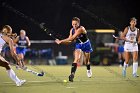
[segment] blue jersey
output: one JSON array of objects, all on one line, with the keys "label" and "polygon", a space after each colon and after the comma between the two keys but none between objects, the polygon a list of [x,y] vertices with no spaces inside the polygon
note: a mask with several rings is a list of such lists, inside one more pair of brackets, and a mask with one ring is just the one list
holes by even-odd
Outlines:
[{"label": "blue jersey", "polygon": [[[84,52],[87,52],[88,53],[93,51],[91,45],[90,41],[87,36],[87,34],[81,33],[76,39],[75,45],[75,49],[80,49]],[[74,28],[73,30],[72,28],[72,34],[76,33],[75,32]]]},{"label": "blue jersey", "polygon": [[18,45],[18,47],[22,48],[26,48],[27,47],[27,43],[26,36],[23,38],[22,39],[19,35],[19,39],[17,43]]},{"label": "blue jersey", "polygon": [[23,38],[22,39],[19,35],[19,39],[17,44],[18,44],[17,48],[16,49],[17,54],[24,54],[25,56],[27,44],[26,36]]}]

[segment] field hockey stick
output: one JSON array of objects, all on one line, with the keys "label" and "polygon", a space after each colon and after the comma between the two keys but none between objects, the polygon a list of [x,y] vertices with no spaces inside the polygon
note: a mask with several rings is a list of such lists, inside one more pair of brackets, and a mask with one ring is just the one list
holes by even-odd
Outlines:
[{"label": "field hockey stick", "polygon": [[[133,41],[123,39],[123,38],[118,37],[114,35],[111,35],[116,39],[123,40],[127,42],[131,42],[132,43],[132,42]],[[134,42],[133,43],[139,43],[136,41]]]},{"label": "field hockey stick", "polygon": [[44,76],[45,73],[41,70],[40,73],[37,72],[26,67],[18,67],[16,66],[17,69],[22,69],[22,70],[36,75],[37,76]]}]

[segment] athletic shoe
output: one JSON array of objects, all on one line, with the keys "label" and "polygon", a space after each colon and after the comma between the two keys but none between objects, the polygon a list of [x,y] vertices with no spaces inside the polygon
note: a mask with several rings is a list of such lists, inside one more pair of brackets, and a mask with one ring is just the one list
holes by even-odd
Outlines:
[{"label": "athletic shoe", "polygon": [[20,82],[17,82],[16,85],[18,87],[22,86],[26,81],[27,80],[20,80]]},{"label": "athletic shoe", "polygon": [[45,73],[43,71],[36,76],[44,76]]},{"label": "athletic shoe", "polygon": [[74,75],[72,73],[69,77],[69,81],[72,82],[73,82]]},{"label": "athletic shoe", "polygon": [[139,77],[139,75],[138,75],[135,73],[134,72],[133,77]]},{"label": "athletic shoe", "polygon": [[25,70],[28,68],[25,66],[23,66],[22,69]]},{"label": "athletic shoe", "polygon": [[120,63],[119,67],[123,67]]},{"label": "athletic shoe", "polygon": [[125,77],[126,77],[126,70],[123,69],[122,72],[122,76]]},{"label": "athletic shoe", "polygon": [[87,75],[90,79],[92,75],[92,70],[90,69],[91,70],[87,70]]},{"label": "athletic shoe", "polygon": [[19,65],[16,65],[16,68],[17,70],[20,69]]}]

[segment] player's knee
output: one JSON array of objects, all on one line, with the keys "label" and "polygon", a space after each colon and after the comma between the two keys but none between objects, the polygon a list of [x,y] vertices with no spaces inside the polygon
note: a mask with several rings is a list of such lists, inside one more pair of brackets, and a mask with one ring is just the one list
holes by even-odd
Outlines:
[{"label": "player's knee", "polygon": [[128,62],[130,61],[125,61],[126,64],[130,63]]},{"label": "player's knee", "polygon": [[133,62],[137,62],[139,60],[135,59],[134,58]]},{"label": "player's knee", "polygon": [[86,61],[86,65],[89,65],[91,63],[88,61]]},{"label": "player's knee", "polygon": [[9,63],[7,62],[3,62],[2,66],[6,68],[8,71],[10,68]]},{"label": "player's knee", "polygon": [[85,59],[86,63],[89,63],[89,58],[87,58]]},{"label": "player's knee", "polygon": [[133,62],[135,62],[139,59],[136,57],[135,57],[133,58]]},{"label": "player's knee", "polygon": [[76,59],[73,61],[77,63],[80,62],[80,58]]}]

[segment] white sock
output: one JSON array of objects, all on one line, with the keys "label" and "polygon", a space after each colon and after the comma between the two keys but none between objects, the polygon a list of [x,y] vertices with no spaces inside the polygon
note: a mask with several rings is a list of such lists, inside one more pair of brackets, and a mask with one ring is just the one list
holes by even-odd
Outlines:
[{"label": "white sock", "polygon": [[133,62],[133,74],[136,74],[137,72],[138,66],[138,62]]},{"label": "white sock", "polygon": [[16,84],[16,82],[20,82],[20,79],[16,76],[15,72],[11,69],[9,70],[7,70],[9,76]]},{"label": "white sock", "polygon": [[124,62],[123,70],[127,70],[126,69],[128,66],[129,65]]},{"label": "white sock", "polygon": [[122,60],[120,58],[119,63],[122,63]]}]

